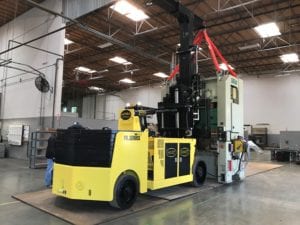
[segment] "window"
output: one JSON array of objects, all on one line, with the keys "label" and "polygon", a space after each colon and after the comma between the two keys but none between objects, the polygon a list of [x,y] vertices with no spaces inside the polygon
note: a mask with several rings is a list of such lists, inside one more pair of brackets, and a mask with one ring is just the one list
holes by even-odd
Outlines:
[{"label": "window", "polygon": [[77,113],[77,107],[71,107],[71,112],[73,113]]},{"label": "window", "polygon": [[233,101],[233,103],[239,104],[239,97],[238,88],[234,86],[231,86],[231,98]]}]

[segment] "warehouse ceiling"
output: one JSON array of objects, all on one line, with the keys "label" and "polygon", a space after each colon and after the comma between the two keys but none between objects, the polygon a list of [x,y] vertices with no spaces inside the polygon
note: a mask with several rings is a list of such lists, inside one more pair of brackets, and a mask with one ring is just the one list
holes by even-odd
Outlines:
[{"label": "warehouse ceiling", "polygon": [[[76,26],[69,27],[66,32],[66,37],[75,43],[66,46],[65,57],[65,85],[95,86],[110,90],[118,90],[132,86],[139,86],[164,81],[152,75],[157,72],[170,73],[170,66],[165,62],[171,62],[173,54],[179,41],[179,27],[176,19],[157,6],[149,4],[149,1],[130,1],[143,11],[150,17],[143,23],[133,21],[107,7],[100,9],[80,18],[81,22],[94,29],[110,36],[146,53],[150,54],[153,59],[115,44],[111,45],[107,41],[81,29]],[[185,0],[181,2],[196,14],[205,20],[208,33],[228,61],[239,74],[255,75],[268,74],[275,74],[300,69],[299,63],[284,64],[279,56],[286,53],[300,53],[300,1],[283,1],[267,0],[261,1],[219,0]],[[206,45],[203,45],[199,60],[199,71],[206,76],[215,76],[215,70]],[[269,22],[276,22],[282,35],[263,39],[254,31],[254,27]],[[123,66],[108,60],[116,56],[122,57],[133,64]],[[74,69],[79,66],[83,66],[99,72],[93,74],[81,73]],[[127,84],[118,81],[125,78],[135,80],[135,84]]]},{"label": "warehouse ceiling", "polygon": [[[0,0],[0,27],[14,19],[16,17],[22,14],[32,8],[32,6],[31,6],[23,0]],[[38,3],[45,1],[43,0],[33,0]]]},{"label": "warehouse ceiling", "polygon": [[[66,30],[66,38],[74,42],[65,46],[64,87],[75,87],[85,91],[92,86],[109,91],[116,91],[132,87],[164,82],[164,79],[154,76],[155,72],[163,72],[169,74],[173,55],[179,42],[179,27],[175,18],[148,0],[127,0],[150,17],[144,21],[136,22],[131,19],[112,10],[109,5],[88,14],[78,19],[82,25],[74,24],[69,26]],[[300,0],[250,0],[246,1],[238,0],[182,0],[181,2],[205,21],[208,34],[238,74],[251,76],[272,75],[288,75],[293,72],[300,71],[300,63],[284,63],[280,58],[283,54],[292,53],[300,54]],[[199,70],[201,74],[207,77],[215,76],[215,69],[209,55],[207,45],[203,44],[199,57]],[[254,28],[259,25],[275,22],[279,29],[280,35],[264,38],[260,37]],[[108,59],[118,56],[128,61],[120,65]],[[124,77],[136,82],[131,84],[120,82]],[[85,67],[91,70],[83,73],[75,68]],[[93,32],[87,30],[92,28]]]}]

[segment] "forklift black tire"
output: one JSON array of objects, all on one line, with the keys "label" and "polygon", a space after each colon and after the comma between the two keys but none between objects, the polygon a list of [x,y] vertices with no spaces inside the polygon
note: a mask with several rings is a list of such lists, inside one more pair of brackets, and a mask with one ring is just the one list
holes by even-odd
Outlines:
[{"label": "forklift black tire", "polygon": [[113,199],[109,204],[113,207],[121,209],[127,209],[131,207],[134,203],[136,200],[138,193],[138,184],[137,180],[134,176],[126,174],[122,174],[118,179],[115,185]]},{"label": "forklift black tire", "polygon": [[202,185],[203,185],[204,181],[205,182],[207,171],[205,163],[203,161],[197,160],[194,165],[193,170],[193,179],[192,184],[194,187],[198,187]]}]

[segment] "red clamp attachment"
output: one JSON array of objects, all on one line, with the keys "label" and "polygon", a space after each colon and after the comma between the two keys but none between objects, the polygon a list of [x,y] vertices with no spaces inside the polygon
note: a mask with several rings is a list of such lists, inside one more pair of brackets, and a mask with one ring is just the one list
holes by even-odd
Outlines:
[{"label": "red clamp attachment", "polygon": [[[208,45],[209,50],[212,60],[217,71],[220,72],[221,70],[217,57],[218,56],[222,62],[223,63],[224,63],[229,72],[232,76],[237,77],[237,74],[233,70],[228,64],[228,63],[219,50],[212,41],[208,35],[206,30],[200,30],[196,35],[194,39],[193,44],[194,45],[200,46],[204,37],[205,40]],[[179,73],[179,65],[177,64],[169,76],[168,79],[169,80],[173,79],[174,76]]]}]

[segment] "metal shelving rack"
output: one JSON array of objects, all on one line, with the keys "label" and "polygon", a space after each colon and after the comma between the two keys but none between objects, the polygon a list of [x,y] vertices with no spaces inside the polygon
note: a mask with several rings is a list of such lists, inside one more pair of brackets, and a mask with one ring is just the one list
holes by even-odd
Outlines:
[{"label": "metal shelving rack", "polygon": [[46,168],[47,164],[46,154],[46,150],[48,142],[48,140],[53,131],[36,131],[31,133],[31,139],[30,139],[28,155],[29,159],[29,168]]}]

